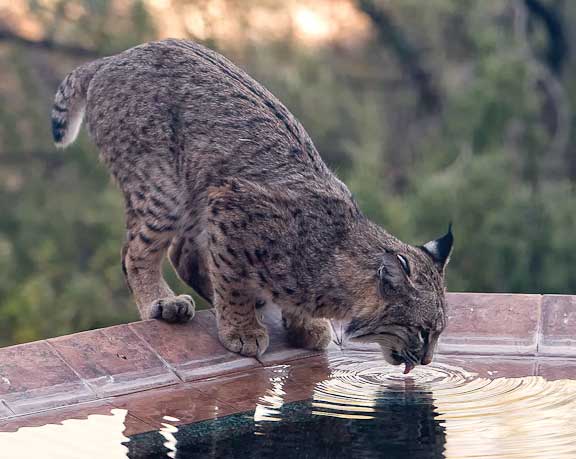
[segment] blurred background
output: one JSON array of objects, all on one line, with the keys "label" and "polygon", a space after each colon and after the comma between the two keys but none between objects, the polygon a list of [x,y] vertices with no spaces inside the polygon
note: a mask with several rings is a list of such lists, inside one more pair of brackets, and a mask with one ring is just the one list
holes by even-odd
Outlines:
[{"label": "blurred background", "polygon": [[[124,50],[141,42],[170,37],[195,39],[224,54],[273,91],[303,123],[326,162],[350,187],[367,215],[407,242],[422,243],[443,234],[452,220],[457,243],[447,275],[450,291],[576,293],[575,121],[576,77],[576,1],[559,0],[0,0],[0,346],[133,320],[138,318],[121,274],[119,252],[124,233],[122,201],[85,132],[68,151],[54,149],[49,128],[49,113],[55,89],[63,77],[80,63]],[[170,280],[178,291],[186,290],[171,273]]]}]

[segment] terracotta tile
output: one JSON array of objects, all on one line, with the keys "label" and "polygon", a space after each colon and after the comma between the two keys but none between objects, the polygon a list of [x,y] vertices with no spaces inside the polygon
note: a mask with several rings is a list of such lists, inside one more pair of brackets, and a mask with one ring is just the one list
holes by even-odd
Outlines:
[{"label": "terracotta tile", "polygon": [[575,380],[576,378],[576,359],[540,359],[537,363],[536,373],[548,380],[570,379]]},{"label": "terracotta tile", "polygon": [[4,401],[0,399],[0,420],[13,416],[15,414],[8,406],[5,401]]},{"label": "terracotta tile", "polygon": [[562,295],[546,295],[543,297],[542,310],[542,321],[540,341],[538,348],[539,354],[546,355],[559,355],[572,356],[576,357],[576,296]]},{"label": "terracotta tile", "polygon": [[300,384],[309,385],[314,385],[319,382],[330,377],[332,371],[329,357],[325,355],[321,355],[296,361],[290,362],[288,368],[288,374],[290,379]]},{"label": "terracotta tile", "polygon": [[298,400],[308,399],[312,397],[316,384],[330,376],[328,360],[327,356],[319,356],[300,360],[291,361],[284,365],[273,366],[197,382],[193,387],[203,392],[212,400],[218,400],[232,406],[238,411],[247,411],[255,409],[257,405],[275,405]]},{"label": "terracotta tile", "polygon": [[[323,351],[313,351],[301,348],[297,348],[290,345],[286,339],[286,332],[282,325],[281,312],[278,308],[272,307],[267,307],[264,312],[264,324],[267,326],[270,338],[270,343],[266,352],[257,359],[266,366],[273,365],[293,360],[300,359],[323,354]],[[333,342],[328,350],[337,350],[339,347]]]},{"label": "terracotta tile", "polygon": [[315,385],[308,385],[303,386],[294,381],[289,379],[283,384],[282,390],[286,393],[282,395],[282,399],[283,403],[288,403],[296,401],[309,400],[314,398]]},{"label": "terracotta tile", "polygon": [[286,393],[285,401],[305,400],[313,398],[314,392],[316,385],[322,381],[330,378],[331,374],[331,370],[328,356],[323,355],[296,361],[290,363],[287,370],[288,374],[283,389]]},{"label": "terracotta tile", "polygon": [[142,433],[156,430],[155,427],[132,415],[128,412],[124,421],[125,428],[123,434],[128,437],[134,435]]},{"label": "terracotta tile", "polygon": [[74,369],[101,397],[116,394],[128,393],[153,387],[175,383],[179,381],[173,373],[137,335],[126,324],[92,331],[52,339],[48,341]]},{"label": "terracotta tile", "polygon": [[[535,353],[536,345],[541,296],[537,295],[489,294],[462,293],[448,293],[448,326],[441,337],[438,353],[448,353],[517,354],[530,355]],[[343,350],[371,352],[380,352],[378,344],[348,340],[344,334],[345,323],[333,320],[333,327],[335,331],[335,342],[339,344]]]},{"label": "terracotta tile", "polygon": [[459,367],[469,372],[476,373],[481,377],[493,379],[506,377],[507,378],[518,378],[527,376],[531,376],[535,374],[536,360],[528,357],[522,358],[515,358],[495,356],[473,356],[451,355],[439,355],[433,360],[436,362]]},{"label": "terracotta tile", "polygon": [[258,401],[259,405],[272,406],[295,401],[313,399],[316,384],[325,379],[326,374],[321,372],[314,374],[311,369],[300,363],[315,359],[313,358],[291,362],[288,368],[282,368],[285,366],[270,367],[274,372],[271,379],[272,385],[267,391],[265,395],[260,397]]},{"label": "terracotta tile", "polygon": [[86,385],[46,342],[42,341],[0,349],[0,396],[16,414],[26,414],[38,411],[72,404],[96,398],[95,394]]},{"label": "terracotta tile", "polygon": [[193,387],[199,390],[213,400],[217,400],[232,406],[239,411],[253,410],[262,398],[272,394],[275,389],[282,381],[278,380],[285,378],[287,374],[285,365],[280,367],[260,368],[248,371],[196,382]]},{"label": "terracotta tile", "polygon": [[193,384],[182,384],[167,388],[151,390],[125,396],[115,397],[111,403],[118,408],[127,409],[130,414],[157,429],[161,428],[163,423],[174,425],[188,424],[208,419],[213,419],[235,413],[237,409],[223,402],[217,400],[194,388]]},{"label": "terracotta tile", "polygon": [[[0,432],[15,432],[22,428],[40,428],[47,425],[62,425],[63,421],[78,420],[88,420],[93,416],[112,416],[112,410],[117,408],[106,401],[98,400],[99,401],[83,403],[69,407],[47,411],[30,415],[16,417],[0,422]],[[141,420],[127,413],[124,422],[124,436],[128,436],[137,433],[153,430],[155,429]]]},{"label": "terracotta tile", "polygon": [[215,318],[211,311],[199,311],[192,321],[186,324],[169,324],[165,322],[154,320],[134,323],[130,325],[135,332],[150,345],[177,374],[181,379],[189,381],[261,366],[256,359],[241,356],[225,349],[218,340]]},{"label": "terracotta tile", "polygon": [[442,353],[510,354],[519,355],[534,355],[536,351],[541,301],[541,295],[505,294],[448,293],[448,326],[441,337],[439,349]]}]

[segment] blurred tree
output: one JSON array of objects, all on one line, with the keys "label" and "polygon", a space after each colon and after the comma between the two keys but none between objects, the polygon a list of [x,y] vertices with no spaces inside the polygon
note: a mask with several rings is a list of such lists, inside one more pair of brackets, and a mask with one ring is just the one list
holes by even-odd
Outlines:
[{"label": "blurred tree", "polygon": [[303,122],[326,161],[349,185],[367,214],[406,241],[420,244],[442,233],[452,219],[457,245],[449,270],[450,290],[573,293],[576,288],[576,242],[574,202],[576,166],[572,156],[576,143],[572,107],[576,99],[575,68],[572,54],[576,8],[573,2],[550,0],[516,0],[508,2],[478,2],[471,0],[405,0],[396,3],[379,0],[287,0],[283,2],[268,0],[59,0],[48,2],[29,0],[0,8],[0,324],[0,346],[136,319],[136,310],[128,294],[119,265],[119,247],[124,233],[121,199],[85,133],[67,152],[53,150],[47,119],[55,88],[67,72],[84,61],[167,35],[198,39],[227,55],[272,90]]}]

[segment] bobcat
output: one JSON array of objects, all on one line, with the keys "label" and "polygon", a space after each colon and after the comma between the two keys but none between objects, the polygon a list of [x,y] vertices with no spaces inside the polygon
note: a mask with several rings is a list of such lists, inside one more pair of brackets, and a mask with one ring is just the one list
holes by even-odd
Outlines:
[{"label": "bobcat", "polygon": [[364,216],[346,186],[327,168],[301,124],[271,93],[221,55],[193,42],[173,39],[144,44],[78,67],[63,80],[56,94],[52,114],[53,137],[58,147],[66,147],[76,139],[84,116],[91,136],[125,197],[127,237],[122,249],[122,268],[143,319],[154,318],[181,323],[193,318],[195,305],[189,295],[175,295],[161,276],[161,265],[166,252],[180,278],[215,307],[220,341],[230,350],[248,356],[258,356],[267,349],[269,339],[257,308],[271,302],[280,307],[287,335],[294,345],[315,349],[325,349],[331,338],[330,317],[347,321],[346,333],[350,338],[379,342],[388,363],[406,365],[406,373],[416,365],[430,363],[438,337],[445,326],[444,272],[453,244],[452,232],[418,247],[403,243]]}]

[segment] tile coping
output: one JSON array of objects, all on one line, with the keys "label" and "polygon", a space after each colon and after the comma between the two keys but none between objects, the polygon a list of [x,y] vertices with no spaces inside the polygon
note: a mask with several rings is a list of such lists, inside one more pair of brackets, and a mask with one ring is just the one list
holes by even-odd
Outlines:
[{"label": "tile coping", "polygon": [[[257,359],[238,356],[224,349],[218,341],[214,313],[210,310],[199,312],[190,324],[172,325],[152,320],[88,331],[0,349],[0,421],[100,401],[113,407],[116,398],[161,387],[198,383],[217,376],[264,370],[286,362],[296,364],[303,359],[313,359],[324,353],[292,348],[286,343],[277,311],[267,313],[265,320],[274,343],[262,357]],[[438,354],[464,358],[480,358],[495,359],[497,355],[507,358],[546,361],[551,368],[564,365],[576,366],[576,296],[466,293],[449,293],[447,297],[449,324],[440,341]],[[327,353],[339,353],[343,351],[378,351],[377,346],[346,342],[341,323],[333,322],[333,342]]]}]

